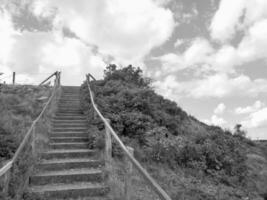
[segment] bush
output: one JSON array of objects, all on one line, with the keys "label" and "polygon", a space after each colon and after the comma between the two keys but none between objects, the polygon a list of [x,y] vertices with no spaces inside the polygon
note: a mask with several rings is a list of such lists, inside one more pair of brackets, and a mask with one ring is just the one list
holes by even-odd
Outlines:
[{"label": "bush", "polygon": [[[245,150],[240,140],[229,132],[223,130],[219,127],[213,126],[209,126],[200,122],[196,119],[190,116],[184,111],[174,102],[164,98],[154,92],[150,86],[150,82],[142,76],[142,71],[138,68],[130,66],[118,70],[115,65],[111,65],[106,68],[104,80],[95,81],[91,82],[91,86],[95,94],[95,100],[102,114],[111,120],[112,126],[119,135],[137,142],[138,154],[142,161],[145,157],[159,163],[165,163],[172,168],[175,169],[180,167],[192,169],[215,177],[220,180],[228,184],[232,183],[235,184],[241,183],[247,175]],[[82,98],[87,101],[82,103],[84,110],[89,110],[88,100],[89,96],[87,87],[84,83],[82,86]],[[120,154],[120,149],[114,146],[114,155]],[[99,123],[98,128],[103,129],[103,123]],[[201,130],[201,135],[198,131]]]}]

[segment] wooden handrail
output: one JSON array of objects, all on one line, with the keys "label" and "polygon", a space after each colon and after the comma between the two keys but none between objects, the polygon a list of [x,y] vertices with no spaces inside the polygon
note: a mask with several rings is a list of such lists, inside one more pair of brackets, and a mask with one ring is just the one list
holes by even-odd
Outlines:
[{"label": "wooden handrail", "polygon": [[107,127],[114,138],[128,158],[138,170],[152,188],[159,196],[162,200],[171,200],[171,199],[168,195],[157,183],[149,174],[141,165],[131,154],[115,132],[106,119],[101,113],[98,109],[94,101],[93,94],[92,90],[91,92],[89,77],[91,77],[90,74],[87,74],[86,76],[87,84],[90,95],[91,102],[92,104],[94,109],[105,125]]},{"label": "wooden handrail", "polygon": [[0,170],[0,177],[6,173],[12,166],[18,158],[18,157],[22,150],[25,146],[26,145],[28,140],[32,134],[32,130],[33,130],[36,124],[40,119],[43,115],[47,108],[50,103],[55,95],[55,94],[58,89],[60,85],[60,81],[59,83],[60,78],[60,74],[58,72],[56,75],[56,79],[55,84],[53,88],[53,91],[49,99],[46,103],[40,114],[38,116],[33,122],[31,126],[26,134],[18,148],[15,153],[11,161],[10,161],[3,166]]},{"label": "wooden handrail", "polygon": [[56,76],[57,79],[59,77],[57,77],[60,72],[57,71],[52,74],[39,84],[39,86],[43,85],[43,84],[54,76]]}]

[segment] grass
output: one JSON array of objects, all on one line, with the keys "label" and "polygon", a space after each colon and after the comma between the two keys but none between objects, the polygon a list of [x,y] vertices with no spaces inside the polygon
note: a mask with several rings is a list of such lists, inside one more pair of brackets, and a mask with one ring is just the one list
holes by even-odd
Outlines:
[{"label": "grass", "polygon": [[[34,119],[39,115],[50,95],[52,91],[50,87],[40,86],[42,87],[21,85],[17,86],[10,86],[6,85],[1,89],[0,98],[0,131],[3,130],[0,134],[0,162],[2,165],[8,160],[12,158],[19,145],[28,131]],[[45,148],[48,141],[48,133],[50,124],[49,120],[55,109],[56,103],[53,102],[46,113],[36,125],[35,133],[35,144],[33,141],[33,137],[30,137],[29,141],[25,146],[18,159],[13,165],[9,179],[9,187],[8,194],[0,194],[0,197],[7,199],[12,199],[22,195],[23,192],[27,185],[27,181],[34,164],[38,159],[38,154]],[[38,146],[38,147],[33,150],[33,146]]]}]

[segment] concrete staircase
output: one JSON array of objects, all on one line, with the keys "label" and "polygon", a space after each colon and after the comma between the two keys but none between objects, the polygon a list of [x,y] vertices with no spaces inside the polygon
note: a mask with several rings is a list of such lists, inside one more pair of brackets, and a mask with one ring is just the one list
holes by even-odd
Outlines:
[{"label": "concrete staircase", "polygon": [[87,126],[85,117],[80,110],[79,93],[79,87],[63,87],[63,90],[56,114],[53,120],[52,132],[50,134],[49,151],[42,153],[42,158],[35,170],[36,172],[30,177],[29,188],[30,193],[44,197],[47,199],[96,199],[92,197],[97,197],[97,199],[105,199],[109,189],[104,183],[102,167],[104,163],[98,157],[98,152],[89,149],[87,143]]}]

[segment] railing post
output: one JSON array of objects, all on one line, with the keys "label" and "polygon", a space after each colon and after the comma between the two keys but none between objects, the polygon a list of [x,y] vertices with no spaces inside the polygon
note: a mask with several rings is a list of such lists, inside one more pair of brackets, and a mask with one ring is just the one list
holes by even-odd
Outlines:
[{"label": "railing post", "polygon": [[35,149],[36,151],[35,145],[36,131],[36,123],[35,121],[32,129],[32,144],[31,142],[32,148],[32,154],[34,158],[36,154],[36,153]]},{"label": "railing post", "polygon": [[[107,165],[107,169],[109,172],[111,164],[112,152],[112,143],[110,130],[108,128],[106,124],[105,125],[105,134],[106,132],[105,137],[105,162]],[[110,120],[108,119],[106,119],[109,124],[110,124]]]},{"label": "railing post", "polygon": [[8,195],[9,186],[10,178],[10,169],[2,176],[4,176],[3,180],[4,178],[3,192],[4,195]]},{"label": "railing post", "polygon": [[[125,187],[125,195],[124,199],[126,200],[130,200],[132,196],[132,180],[133,166],[131,161],[126,157],[125,162],[126,160],[126,170]],[[134,149],[131,147],[127,146],[126,145],[127,149],[132,156],[134,156]]]}]

